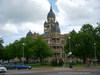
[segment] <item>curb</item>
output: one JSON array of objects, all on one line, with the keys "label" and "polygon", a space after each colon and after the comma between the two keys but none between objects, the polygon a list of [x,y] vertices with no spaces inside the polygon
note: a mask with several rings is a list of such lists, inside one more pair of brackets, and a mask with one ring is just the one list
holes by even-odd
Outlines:
[{"label": "curb", "polygon": [[61,69],[57,68],[59,69],[54,69],[54,71],[89,71],[100,70],[100,68],[63,68]]},{"label": "curb", "polygon": [[20,71],[24,70],[24,71],[28,70],[26,71],[87,71],[100,70],[100,67],[74,67],[72,68],[38,68],[26,69],[22,69],[18,71]]}]

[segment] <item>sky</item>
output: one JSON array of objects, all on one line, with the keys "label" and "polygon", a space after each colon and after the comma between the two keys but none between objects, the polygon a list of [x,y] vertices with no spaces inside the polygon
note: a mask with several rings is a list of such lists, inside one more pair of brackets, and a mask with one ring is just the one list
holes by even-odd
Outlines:
[{"label": "sky", "polygon": [[33,33],[36,32],[40,34],[43,34],[44,30],[44,26],[43,28],[44,23],[47,19],[47,15],[50,9],[51,4],[53,9],[53,10],[56,16],[56,21],[58,21],[60,26],[61,34],[65,34],[68,33],[74,29],[74,30],[78,32],[83,25],[88,23],[92,25],[94,26],[92,27],[96,27],[98,25],[95,23],[100,22],[100,0],[0,0],[0,38],[3,38],[4,42],[4,45],[8,45],[10,43],[14,42],[16,40],[20,39],[21,37],[25,37],[29,30],[30,32],[30,29]]}]

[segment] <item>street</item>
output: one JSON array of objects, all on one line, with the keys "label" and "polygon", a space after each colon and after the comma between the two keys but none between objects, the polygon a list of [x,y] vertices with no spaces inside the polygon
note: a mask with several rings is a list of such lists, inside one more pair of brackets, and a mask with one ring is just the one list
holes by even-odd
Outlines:
[{"label": "street", "polygon": [[100,70],[95,70],[91,71],[93,70],[89,71],[35,71],[21,70],[22,71],[18,70],[8,70],[7,73],[0,73],[0,75],[100,75]]}]

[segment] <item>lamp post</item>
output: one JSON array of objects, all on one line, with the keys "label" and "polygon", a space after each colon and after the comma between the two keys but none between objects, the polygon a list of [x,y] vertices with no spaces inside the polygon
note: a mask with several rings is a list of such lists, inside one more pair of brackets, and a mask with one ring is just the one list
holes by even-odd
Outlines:
[{"label": "lamp post", "polygon": [[22,43],[23,47],[23,51],[22,54],[23,52],[22,56],[23,54],[22,58],[22,62],[24,65],[24,47],[25,43]]},{"label": "lamp post", "polygon": [[94,52],[95,62],[95,64],[97,60],[96,49],[96,43],[94,43]]},{"label": "lamp post", "polygon": [[71,37],[69,37],[69,52],[71,52],[71,42],[70,41]]},{"label": "lamp post", "polygon": [[69,57],[69,67],[72,68],[73,67],[72,64],[72,57],[71,46],[71,40],[70,42],[71,38],[70,36],[69,38],[69,55],[68,53]]}]

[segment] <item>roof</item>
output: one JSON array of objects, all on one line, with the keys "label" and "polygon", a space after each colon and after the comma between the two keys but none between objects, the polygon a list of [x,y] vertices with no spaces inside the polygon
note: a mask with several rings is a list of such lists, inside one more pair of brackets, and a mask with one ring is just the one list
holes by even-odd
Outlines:
[{"label": "roof", "polygon": [[52,33],[53,32],[57,32],[56,31],[60,32],[60,30],[59,26],[55,25],[51,28]]},{"label": "roof", "polygon": [[49,32],[46,32],[42,35],[49,35]]},{"label": "roof", "polygon": [[49,14],[48,12],[47,18],[54,17],[55,19],[55,15],[52,9],[52,5],[50,8]]},{"label": "roof", "polygon": [[26,36],[33,36],[33,33],[30,31],[29,31]]},{"label": "roof", "polygon": [[74,29],[70,32],[73,34],[77,33]]}]

